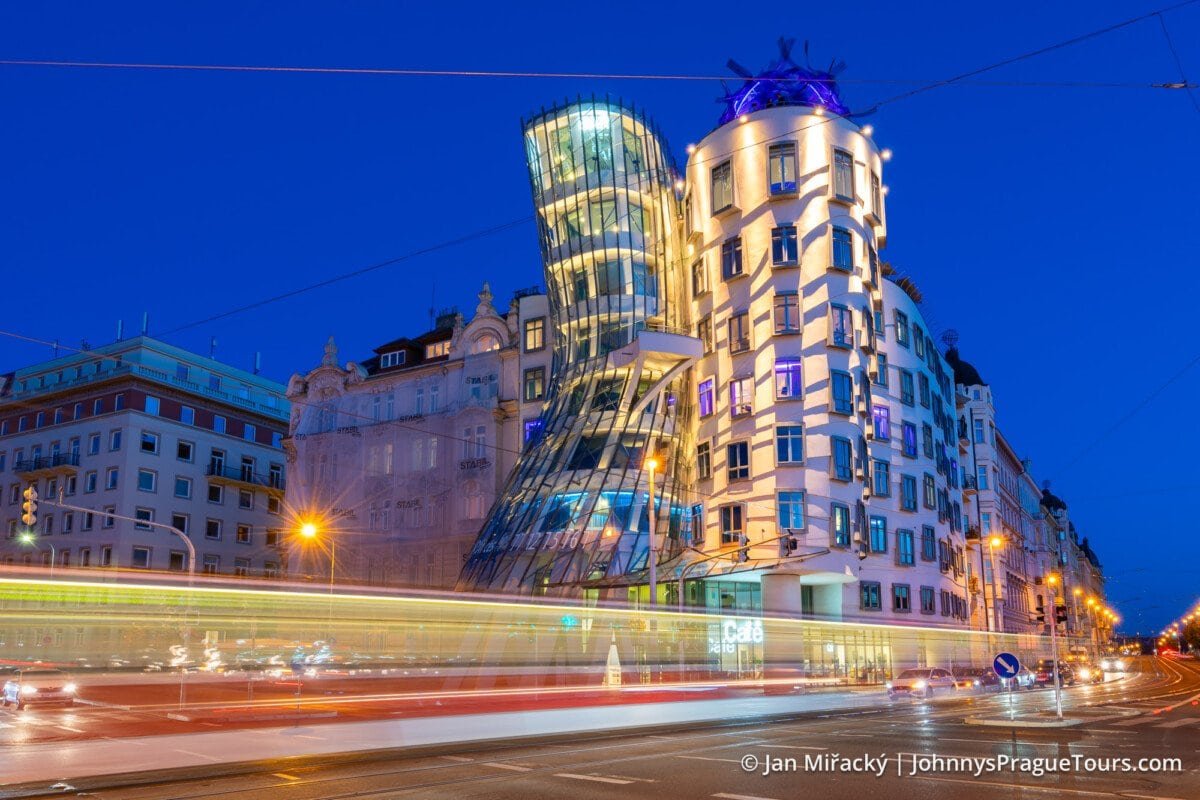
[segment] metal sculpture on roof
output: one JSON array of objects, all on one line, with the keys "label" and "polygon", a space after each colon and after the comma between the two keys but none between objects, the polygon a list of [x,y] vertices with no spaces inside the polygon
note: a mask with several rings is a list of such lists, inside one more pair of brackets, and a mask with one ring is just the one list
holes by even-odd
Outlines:
[{"label": "metal sculpture on roof", "polygon": [[[790,56],[796,39],[779,38],[780,58],[757,76],[732,59],[727,64],[731,71],[746,79],[741,87],[731,92],[727,90],[721,101],[727,106],[718,123],[725,124],[745,114],[766,108],[780,106],[818,106],[838,115],[849,116],[851,112],[842,102],[838,94],[835,77],[846,68],[844,62],[833,60],[825,71],[797,64]],[[805,46],[806,62],[808,45],[806,41]]]}]

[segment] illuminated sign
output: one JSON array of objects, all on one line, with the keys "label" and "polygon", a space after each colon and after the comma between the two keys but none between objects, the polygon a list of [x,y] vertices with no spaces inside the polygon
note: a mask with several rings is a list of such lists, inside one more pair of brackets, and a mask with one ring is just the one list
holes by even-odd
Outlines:
[{"label": "illuminated sign", "polygon": [[738,645],[761,645],[764,640],[763,625],[761,619],[748,619],[726,618],[720,622],[719,635],[710,635],[708,642],[710,654],[731,654],[736,652]]}]

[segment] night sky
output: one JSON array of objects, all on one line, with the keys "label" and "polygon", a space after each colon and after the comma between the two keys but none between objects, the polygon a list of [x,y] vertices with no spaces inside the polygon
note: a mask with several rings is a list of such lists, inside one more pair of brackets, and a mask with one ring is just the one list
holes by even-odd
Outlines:
[{"label": "night sky", "polygon": [[[995,389],[1000,426],[1068,505],[1075,523],[1099,551],[1125,631],[1155,632],[1200,595],[1200,538],[1187,508],[1200,501],[1200,481],[1182,459],[1193,423],[1186,404],[1200,392],[1200,367],[1190,369],[1146,403],[1151,393],[1200,355],[1194,304],[1200,285],[1194,241],[1200,173],[1200,114],[1184,92],[1130,87],[1181,80],[1158,20],[1152,20],[885,107],[872,117],[878,143],[896,152],[884,178],[889,187],[889,260],[920,283],[934,332],[957,329],[962,353]],[[74,346],[112,341],[120,318],[132,334],[147,311],[152,335],[297,287],[532,214],[518,125],[522,116],[566,95],[611,93],[644,106],[664,131],[678,159],[717,122],[721,86],[715,81],[453,78],[0,67],[1,148],[0,267],[8,290],[0,329]],[[724,76],[729,57],[757,70],[775,57],[780,34],[809,40],[813,67],[844,59],[842,98],[855,110],[910,89],[1157,9],[1148,2],[877,3],[781,5],[506,3],[206,3],[170,10],[157,3],[42,2],[0,6],[0,59],[660,74]],[[473,311],[478,284],[489,279],[502,309],[513,290],[542,282],[534,226],[532,222],[281,302],[163,337],[204,354],[216,336],[218,359],[248,369],[261,351],[266,375],[280,380],[318,364],[326,337],[335,334],[344,360],[364,357],[379,343],[427,329],[430,305]],[[1200,3],[1164,15],[1186,72],[1200,79]],[[0,371],[48,358],[48,348],[0,337]]]}]

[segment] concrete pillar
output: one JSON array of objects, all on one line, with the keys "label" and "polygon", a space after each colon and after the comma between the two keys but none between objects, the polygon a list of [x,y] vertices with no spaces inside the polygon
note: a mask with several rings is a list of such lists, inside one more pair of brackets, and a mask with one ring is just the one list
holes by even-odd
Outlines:
[{"label": "concrete pillar", "polygon": [[764,572],[761,577],[761,588],[762,608],[765,615],[800,617],[802,608],[801,577],[793,572]]},{"label": "concrete pillar", "polygon": [[[841,582],[832,584],[813,585],[813,607],[810,611],[820,619],[841,619],[843,610],[843,595],[846,590]],[[857,584],[852,584],[853,588],[857,592]]]}]

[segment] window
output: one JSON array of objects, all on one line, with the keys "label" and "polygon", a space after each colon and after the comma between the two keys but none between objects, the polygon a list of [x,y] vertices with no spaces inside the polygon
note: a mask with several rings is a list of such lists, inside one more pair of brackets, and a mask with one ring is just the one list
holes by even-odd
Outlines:
[{"label": "window", "polygon": [[546,318],[542,317],[524,321],[524,348],[525,352],[530,352],[540,350],[545,347],[545,340]]},{"label": "window", "polygon": [[734,237],[723,242],[721,248],[721,256],[722,276],[725,280],[743,275],[742,246],[740,237]]},{"label": "window", "polygon": [[235,542],[243,544],[251,544],[251,526],[247,524],[237,524],[235,532]]},{"label": "window", "polygon": [[886,388],[888,385],[888,362],[887,355],[883,353],[878,353],[876,357],[876,374],[873,382],[877,385]]},{"label": "window", "polygon": [[850,373],[832,370],[831,375],[833,412],[844,414],[851,414],[853,410],[853,382]]},{"label": "window", "polygon": [[833,198],[852,203],[855,199],[854,170],[853,157],[849,152],[836,148],[833,152],[833,168],[834,172],[833,187]]},{"label": "window", "polygon": [[729,384],[729,395],[731,416],[736,418],[753,414],[753,380],[749,377],[733,378]]},{"label": "window", "polygon": [[890,439],[890,409],[886,406],[875,404],[872,409],[873,431],[873,437],[877,440],[885,441]]},{"label": "window", "polygon": [[403,365],[406,360],[406,351],[393,351],[381,354],[380,359],[380,368],[388,368]]},{"label": "window", "polygon": [[100,452],[101,438],[101,434],[97,433],[89,434],[88,445],[88,455],[96,455]]},{"label": "window", "polygon": [[778,226],[772,230],[772,262],[774,266],[795,266],[798,262],[798,243],[797,230],[794,225]]},{"label": "window", "polygon": [[917,436],[915,424],[907,421],[902,423],[902,454],[906,457],[913,458],[917,458]]},{"label": "window", "polygon": [[900,369],[900,389],[901,401],[903,405],[913,406],[915,398],[914,393],[914,384],[912,371]]},{"label": "window", "polygon": [[280,498],[275,496],[268,496],[267,511],[269,514],[278,515],[282,513],[282,503]]},{"label": "window", "polygon": [[797,192],[797,159],[796,144],[792,142],[788,142],[771,145],[768,152],[768,174],[769,190],[772,195],[789,194]]},{"label": "window", "polygon": [[171,526],[181,532],[187,534],[189,531],[189,515],[176,512],[171,515]]},{"label": "window", "polygon": [[732,481],[749,479],[750,475],[749,450],[748,442],[743,441],[729,444],[726,449],[727,463],[727,480]]},{"label": "window", "polygon": [[707,354],[712,353],[714,348],[713,341],[713,329],[712,320],[710,315],[706,315],[699,320],[697,328],[697,334],[702,344],[703,353]]},{"label": "window", "polygon": [[922,545],[921,555],[923,561],[932,561],[936,559],[937,550],[936,546],[935,531],[932,526],[923,526],[922,530],[921,547]]},{"label": "window", "polygon": [[243,430],[243,437],[246,441],[255,442],[256,440],[256,426],[246,423]]},{"label": "window", "polygon": [[[144,400],[144,409],[147,414],[154,416],[158,416],[160,413],[160,409],[161,403],[159,398],[151,396],[146,396]],[[120,394],[118,397],[118,403],[120,403]]]},{"label": "window", "polygon": [[97,471],[90,471],[85,474],[84,483],[84,493],[94,493],[97,488]]},{"label": "window", "polygon": [[914,545],[914,534],[912,530],[906,529],[900,529],[896,531],[897,541],[897,561],[900,565],[911,566],[915,564]]},{"label": "window", "polygon": [[885,517],[872,515],[869,519],[869,544],[871,552],[886,552],[887,548],[887,523]]},{"label": "window", "polygon": [[901,509],[907,511],[917,511],[917,486],[915,476],[907,475],[901,475],[901,482],[902,489],[901,496]]},{"label": "window", "polygon": [[147,547],[133,546],[131,554],[131,566],[137,568],[148,569],[150,566],[151,550]]},{"label": "window", "polygon": [[893,584],[893,610],[899,612],[907,612],[911,611],[910,598],[910,586],[905,584]]},{"label": "window", "polygon": [[143,431],[141,435],[140,444],[140,452],[150,454],[158,454],[160,445],[160,436],[155,433]]},{"label": "window", "polygon": [[842,227],[834,226],[832,234],[832,243],[831,264],[833,268],[848,272],[853,270],[853,258],[852,235],[848,229]]},{"label": "window", "polygon": [[238,495],[238,505],[239,509],[248,510],[252,510],[254,506],[254,494],[252,491],[244,490],[239,490]]},{"label": "window", "polygon": [[849,547],[851,542],[849,507],[834,502],[831,506],[830,519],[831,545],[839,547]]},{"label": "window", "polygon": [[719,515],[722,544],[739,544],[744,534],[744,507],[740,504],[727,504],[719,507]]},{"label": "window", "polygon": [[145,492],[155,492],[157,488],[157,474],[155,471],[143,468],[138,470],[137,477],[137,490]]},{"label": "window", "polygon": [[83,404],[78,402],[73,405],[73,419],[78,420],[82,418],[83,414]]},{"label": "window", "polygon": [[890,477],[890,465],[888,461],[876,459],[873,464],[872,477],[872,491],[876,496],[885,497],[890,496],[891,492]]},{"label": "window", "polygon": [[934,458],[934,447],[932,427],[928,424],[922,424],[922,439],[923,451],[926,458]]},{"label": "window", "polygon": [[227,428],[227,421],[225,417],[218,415],[214,415],[213,422],[213,428],[214,432],[224,434]]},{"label": "window", "polygon": [[781,532],[794,531],[801,531],[805,528],[804,501],[805,496],[804,491],[779,491],[777,498],[778,520],[778,526]]},{"label": "window", "polygon": [[194,444],[188,441],[180,440],[177,444],[177,458],[178,460],[190,463],[194,460]]},{"label": "window", "polygon": [[849,481],[853,478],[853,464],[852,449],[850,440],[844,437],[831,437],[833,477],[838,480]]},{"label": "window", "polygon": [[920,402],[923,407],[929,408],[931,403],[930,383],[927,375],[923,372],[918,374],[918,380],[919,396]]},{"label": "window", "polygon": [[202,562],[202,574],[215,574],[219,573],[220,557],[213,554],[204,554]]},{"label": "window", "polygon": [[733,176],[731,163],[727,161],[713,168],[711,174],[711,185],[712,213],[717,214],[733,206]]},{"label": "window", "polygon": [[920,328],[914,325],[912,329],[914,349],[915,355],[919,358],[925,358],[925,340],[923,332]]},{"label": "window", "polygon": [[220,540],[222,536],[222,521],[217,519],[206,518],[205,539]]},{"label": "window", "polygon": [[180,412],[180,420],[183,424],[191,426],[195,424],[195,409],[187,406],[182,406]]},{"label": "window", "polygon": [[935,480],[932,475],[925,473],[923,477],[923,498],[925,507],[929,509],[936,508],[936,497],[937,499]]},{"label": "window", "polygon": [[102,525],[103,528],[113,528],[115,524],[115,517],[112,515],[116,513],[115,506],[105,506],[103,510],[104,514]]},{"label": "window", "polygon": [[881,610],[881,584],[877,582],[864,581],[860,583],[860,606],[862,610]]},{"label": "window", "polygon": [[527,402],[541,400],[545,394],[545,369],[543,366],[524,370],[524,400]]},{"label": "window", "polygon": [[788,464],[802,464],[804,460],[803,443],[803,426],[799,424],[785,424],[776,427],[776,453],[777,463],[781,465]]},{"label": "window", "polygon": [[935,613],[935,590],[933,587],[923,586],[920,589],[921,613],[926,614],[931,614]]},{"label": "window", "polygon": [[699,382],[698,393],[698,397],[699,413],[701,417],[709,416],[715,412],[714,380],[712,377]]},{"label": "window", "polygon": [[710,288],[707,268],[704,260],[698,260],[692,264],[692,278],[693,294],[696,298],[709,292]]},{"label": "window", "polygon": [[895,313],[896,340],[899,345],[908,349],[910,340],[910,330],[907,315],[898,310]]},{"label": "window", "polygon": [[728,345],[730,353],[741,353],[750,350],[750,341],[749,320],[747,311],[733,314],[728,321]]},{"label": "window", "polygon": [[141,507],[135,508],[135,517],[139,522],[135,523],[135,527],[140,530],[152,530],[152,526],[144,524],[142,522],[150,522],[154,520],[154,510],[149,508]]},{"label": "window", "polygon": [[209,503],[223,504],[223,485],[210,483],[208,484],[207,499]]},{"label": "window", "polygon": [[698,479],[709,479],[712,475],[711,450],[711,443],[706,441],[698,444],[696,449],[697,465]]},{"label": "window", "polygon": [[977,467],[977,486],[979,490],[986,490],[989,488],[988,481],[988,471],[987,467],[982,465]]},{"label": "window", "polygon": [[851,311],[845,306],[837,304],[830,304],[830,328],[831,342],[832,346],[849,348],[853,346],[853,325]]},{"label": "window", "polygon": [[431,343],[426,345],[425,350],[425,359],[432,359],[449,355],[451,342],[449,339],[444,341]]},{"label": "window", "polygon": [[250,560],[246,558],[235,558],[234,565],[234,572],[235,576],[244,577],[248,576],[250,568]]},{"label": "window", "polygon": [[115,467],[109,467],[106,472],[106,489],[112,490],[117,488],[119,480],[119,469]]},{"label": "window", "polygon": [[974,443],[979,444],[984,443],[984,421],[981,419],[973,419],[973,429]]},{"label": "window", "polygon": [[121,449],[122,439],[122,431],[118,429],[110,432],[109,449],[111,451],[118,451]]},{"label": "window", "polygon": [[778,335],[783,334],[794,334],[800,332],[799,295],[794,292],[781,292],[774,295],[773,309],[774,333]]}]

